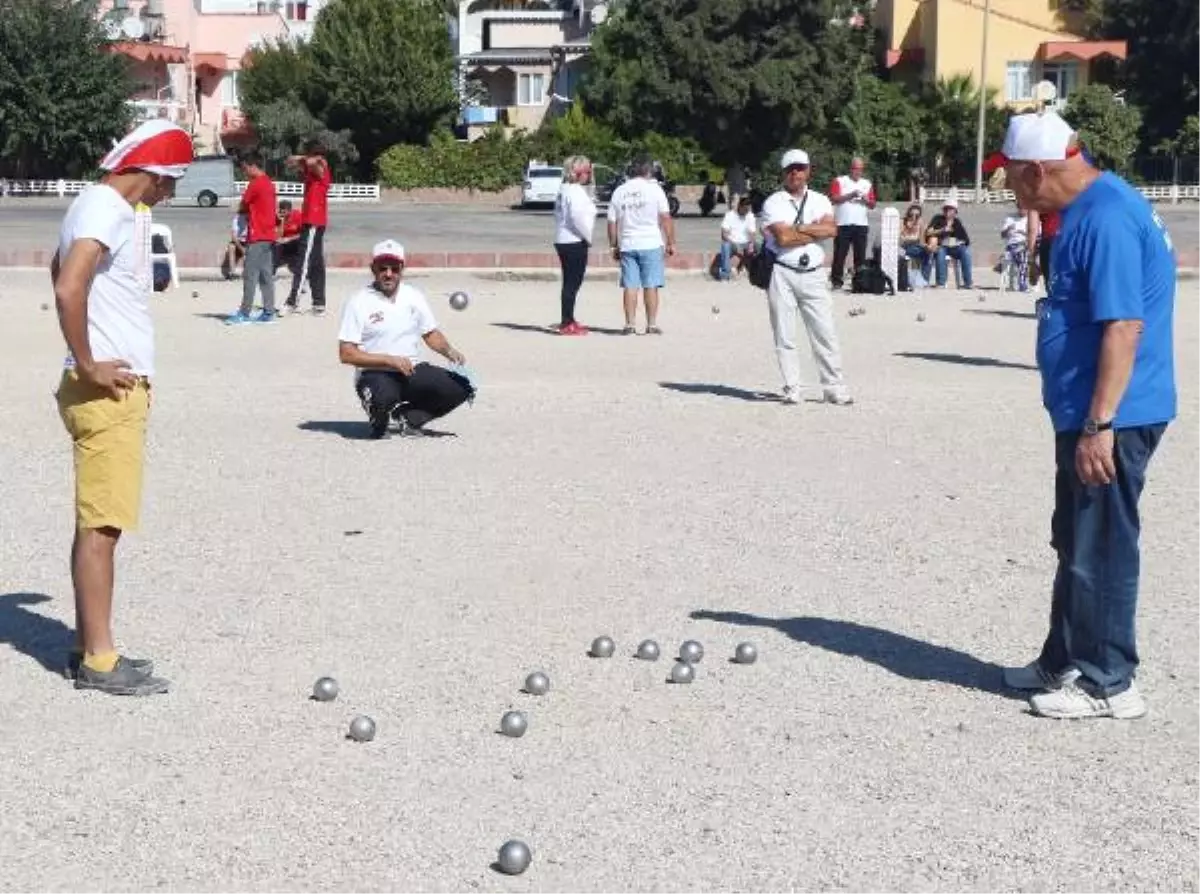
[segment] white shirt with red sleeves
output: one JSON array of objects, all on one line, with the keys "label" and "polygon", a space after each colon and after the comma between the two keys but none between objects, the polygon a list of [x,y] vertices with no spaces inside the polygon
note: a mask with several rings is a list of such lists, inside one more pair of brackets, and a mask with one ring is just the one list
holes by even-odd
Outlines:
[{"label": "white shirt with red sleeves", "polygon": [[852,200],[834,204],[835,212],[835,220],[838,226],[869,226],[868,211],[876,205],[876,196],[871,181],[865,178],[853,179],[848,175],[842,175],[835,179],[831,185],[830,192],[831,199],[858,194],[862,200]]}]

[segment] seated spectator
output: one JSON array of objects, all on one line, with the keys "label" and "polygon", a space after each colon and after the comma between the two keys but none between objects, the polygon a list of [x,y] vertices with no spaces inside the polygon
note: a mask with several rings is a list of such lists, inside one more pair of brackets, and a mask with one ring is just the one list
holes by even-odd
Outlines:
[{"label": "seated spectator", "polygon": [[227,245],[221,265],[222,276],[227,280],[236,278],[240,273],[237,265],[244,260],[248,235],[248,218],[246,214],[239,213],[235,216],[231,228],[231,237]]},{"label": "seated spectator", "polygon": [[279,202],[277,217],[277,232],[275,266],[276,272],[280,267],[285,266],[294,276],[303,258],[299,255],[303,244],[301,239],[302,227],[302,216],[300,210],[293,210],[293,203],[287,199]]},{"label": "seated spectator", "polygon": [[405,256],[403,246],[389,239],[376,245],[372,254],[373,282],[353,295],[345,305],[338,337],[340,362],[357,368],[355,387],[369,420],[370,437],[377,439],[386,436],[390,423],[395,420],[403,437],[425,436],[425,425],[431,420],[442,417],[475,395],[470,379],[460,373],[423,361],[422,348],[427,347],[459,367],[466,363],[463,355],[452,347],[439,328],[424,294],[412,286],[401,282]]},{"label": "seated spectator", "polygon": [[736,259],[737,263],[736,272],[740,274],[746,262],[754,254],[757,225],[751,209],[750,198],[744,197],[739,200],[735,210],[728,211],[724,216],[721,226],[721,243],[718,263],[717,278],[722,281],[729,281],[731,274],[731,262]]},{"label": "seated spectator", "polygon": [[927,248],[935,253],[936,279],[936,288],[945,288],[947,281],[947,263],[950,258],[956,259],[960,266],[962,278],[962,288],[973,289],[973,282],[969,236],[958,214],[958,205],[956,199],[948,199],[943,206],[942,213],[934,216],[926,230]]},{"label": "seated spectator", "polygon": [[[1018,205],[1015,213],[1006,217],[1001,228],[1001,236],[1004,241],[1004,256],[1016,271],[1019,292],[1027,292],[1029,288],[1029,266],[1028,233],[1029,215]],[[1005,275],[1003,261],[996,272]]]},{"label": "seated spectator", "polygon": [[908,281],[912,288],[924,288],[930,280],[933,257],[926,249],[924,242],[924,228],[922,224],[921,205],[913,204],[907,210],[901,222],[899,235],[901,258],[918,260],[920,267],[919,272],[910,273]]}]

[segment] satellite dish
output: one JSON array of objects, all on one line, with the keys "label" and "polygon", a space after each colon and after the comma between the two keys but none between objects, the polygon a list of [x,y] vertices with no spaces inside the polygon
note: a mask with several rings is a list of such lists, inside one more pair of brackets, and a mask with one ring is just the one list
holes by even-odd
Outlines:
[{"label": "satellite dish", "polygon": [[608,10],[605,4],[599,2],[591,11],[590,15],[593,23],[600,26],[607,18],[608,14]]},{"label": "satellite dish", "polygon": [[120,30],[125,36],[131,40],[139,40],[145,35],[145,28],[140,18],[131,16],[124,19],[120,26]]},{"label": "satellite dish", "polygon": [[1054,83],[1048,80],[1042,80],[1035,85],[1034,90],[1034,96],[1038,101],[1045,102],[1051,102],[1055,100],[1057,96],[1057,89]]}]

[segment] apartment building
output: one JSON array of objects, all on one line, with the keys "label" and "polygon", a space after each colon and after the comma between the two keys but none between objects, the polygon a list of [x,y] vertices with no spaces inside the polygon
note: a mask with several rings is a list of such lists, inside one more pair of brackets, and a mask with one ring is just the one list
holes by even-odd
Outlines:
[{"label": "apartment building", "polygon": [[[1081,16],[1059,0],[877,0],[873,12],[874,23],[883,33],[886,49],[886,64],[897,80],[916,82],[967,74],[997,91],[1000,102],[1019,107],[1034,103],[1034,86],[1044,80],[1056,86],[1056,104],[1063,104],[1074,90],[1102,77],[1106,66],[1126,57],[1124,41],[1092,41],[1082,37]],[[987,19],[987,71],[980,71],[985,15]]]},{"label": "apartment building", "polygon": [[137,87],[131,102],[141,118],[165,117],[192,131],[201,152],[220,152],[253,139],[238,101],[238,75],[248,50],[266,40],[308,37],[323,0],[102,0],[99,13],[113,50],[131,59]]}]

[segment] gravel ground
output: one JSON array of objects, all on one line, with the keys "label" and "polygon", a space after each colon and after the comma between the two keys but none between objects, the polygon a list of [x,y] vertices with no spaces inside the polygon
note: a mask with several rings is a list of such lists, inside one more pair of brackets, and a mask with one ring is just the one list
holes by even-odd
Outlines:
[{"label": "gravel ground", "polygon": [[[42,275],[10,274],[2,285],[5,422],[0,431],[7,508],[0,516],[0,805],[0,888],[27,890],[1079,890],[1197,890],[1197,309],[1193,285],[1182,284],[1177,326],[1183,412],[1153,463],[1143,510],[1142,685],[1152,709],[1144,721],[1064,723],[1035,719],[998,690],[1000,664],[1030,660],[1043,637],[1049,603],[1052,440],[1039,400],[1027,299],[958,293],[868,302],[865,317],[838,316],[856,407],[784,406],[759,395],[778,386],[762,297],[750,288],[676,277],[665,298],[665,337],[556,339],[537,330],[555,316],[555,286],[443,277],[423,280],[437,307],[464,283],[475,297],[467,313],[440,312],[447,331],[481,376],[480,398],[441,422],[454,439],[366,442],[348,371],[335,364],[335,319],[293,318],[274,327],[227,330],[212,317],[235,306],[236,284],[207,285],[158,301],[159,353],[143,527],[120,548],[117,629],[132,654],[153,656],[177,688],[170,696],[134,701],[77,693],[55,673],[72,614],[66,559],[71,523],[69,446],[50,400],[61,348]],[[628,657],[647,635],[668,649],[693,636],[708,648],[693,686],[665,685],[669,666]],[[581,299],[581,319],[606,328],[620,324],[615,287],[589,281]],[[488,867],[509,836],[533,845],[533,868],[512,879]],[[520,740],[497,735],[498,717],[511,706],[529,710],[530,732]],[[345,742],[347,721],[364,711],[379,723],[373,744]],[[343,695],[330,705],[306,699],[321,674],[338,678]],[[548,671],[554,689],[541,700],[517,692],[534,668]],[[602,632],[619,643],[613,660],[588,659],[584,650]],[[734,644],[749,638],[761,651],[752,668],[728,663]],[[346,295],[355,279],[339,275],[332,294]]]}]

